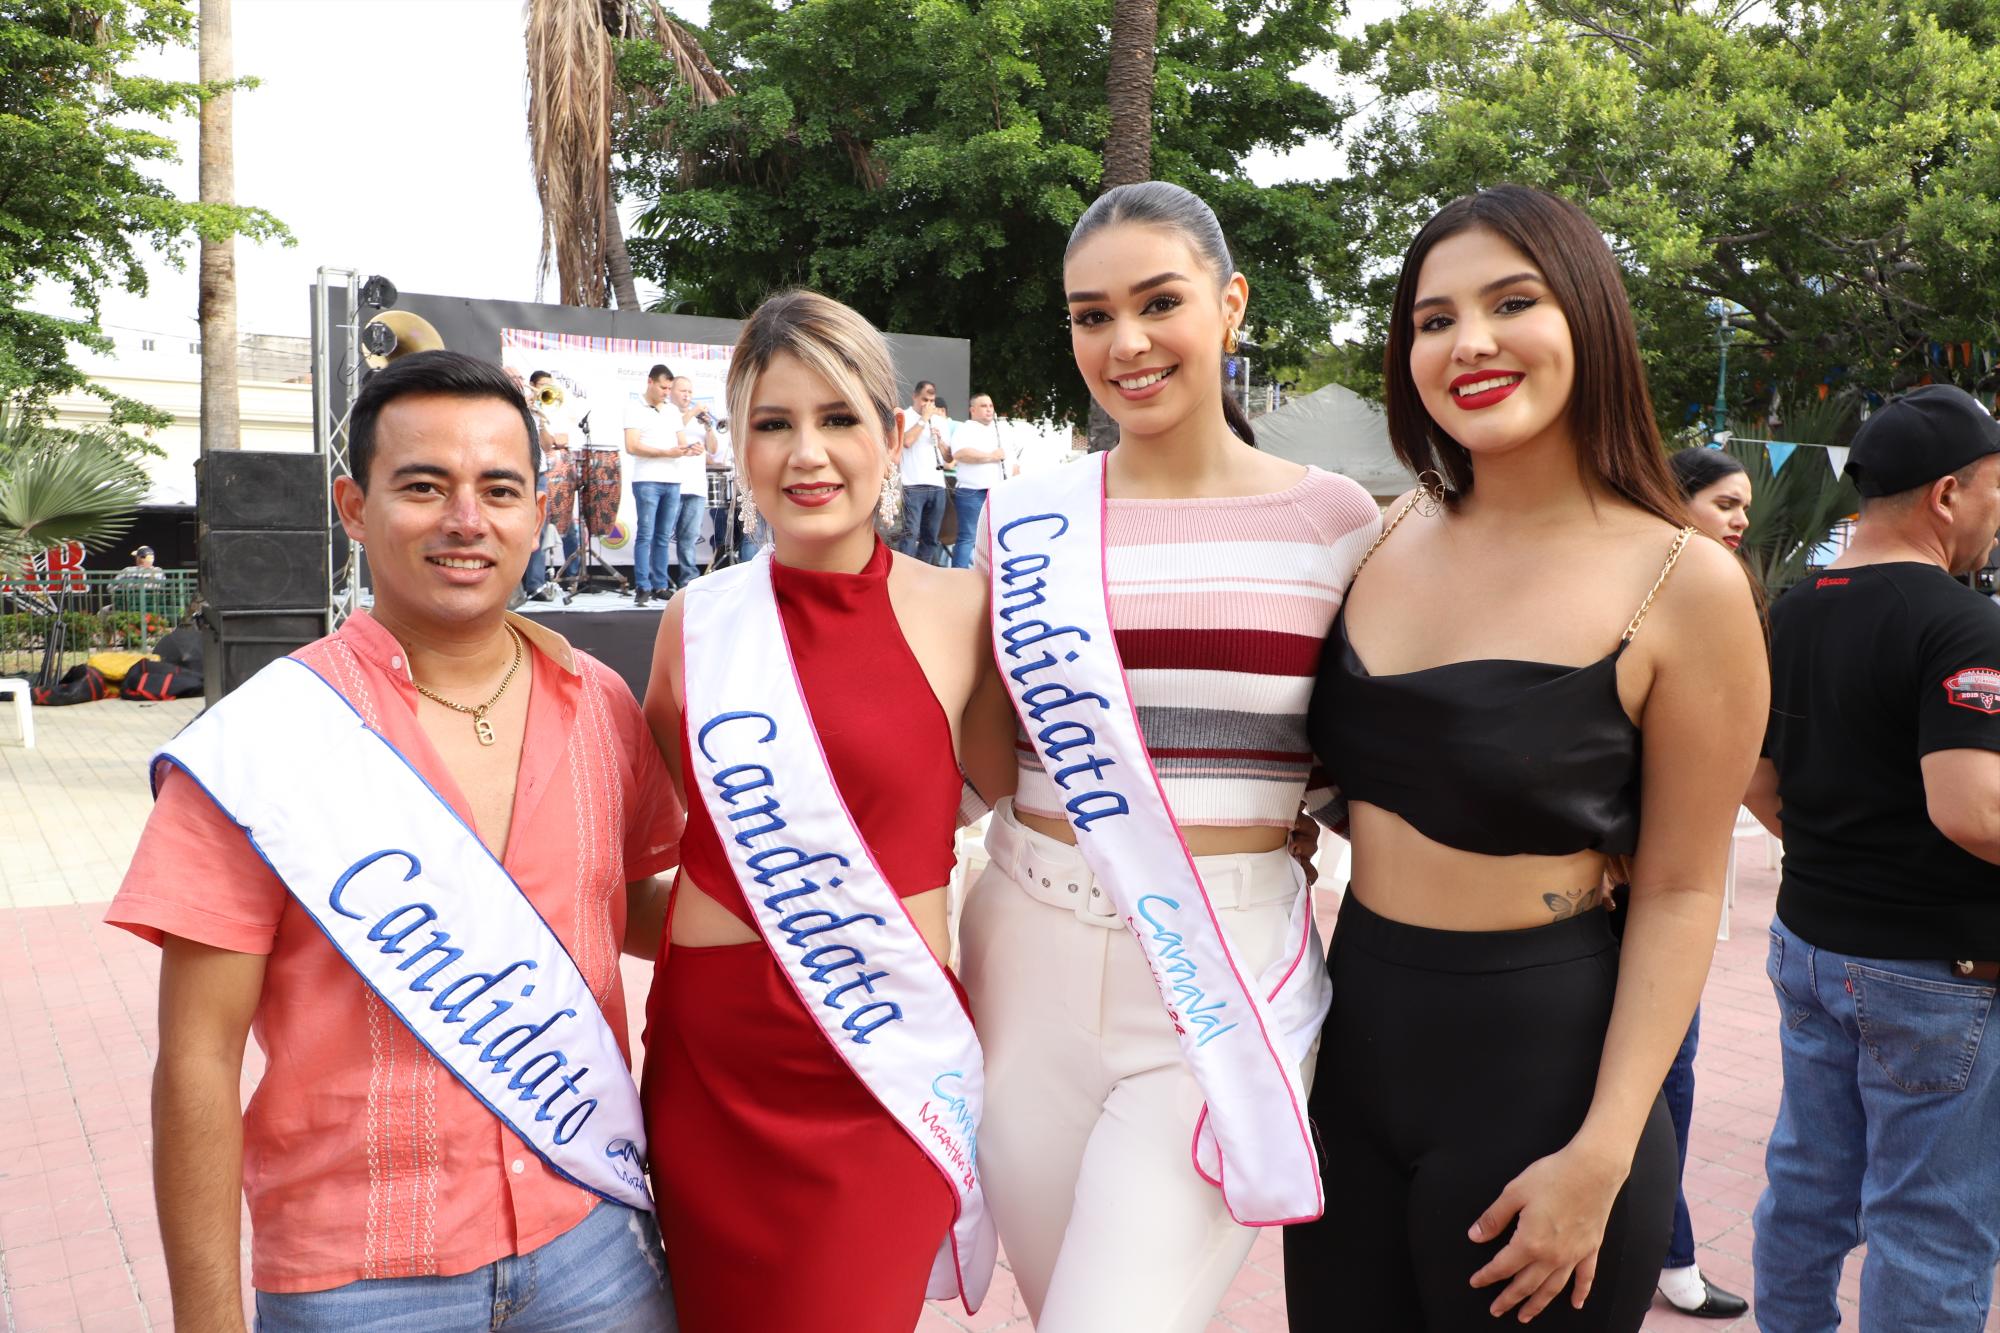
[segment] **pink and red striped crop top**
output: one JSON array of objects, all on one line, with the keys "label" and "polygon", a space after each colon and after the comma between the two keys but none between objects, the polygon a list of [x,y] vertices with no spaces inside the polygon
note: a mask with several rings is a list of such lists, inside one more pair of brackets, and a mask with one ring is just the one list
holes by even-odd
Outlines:
[{"label": "pink and red striped crop top", "polygon": [[[1185,826],[1291,826],[1314,764],[1305,719],[1323,647],[1348,583],[1382,524],[1377,505],[1359,485],[1344,477],[1311,468],[1303,479],[1283,491],[1253,497],[1107,501],[1107,567],[1111,620],[1150,755],[1177,821]],[[1059,819],[1064,808],[1025,735],[1017,735],[1017,810]],[[977,567],[988,570],[982,541]]]}]

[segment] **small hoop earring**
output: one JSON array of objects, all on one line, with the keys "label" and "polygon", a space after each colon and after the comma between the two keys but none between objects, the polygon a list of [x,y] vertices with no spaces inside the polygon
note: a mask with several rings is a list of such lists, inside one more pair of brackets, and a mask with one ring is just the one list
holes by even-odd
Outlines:
[{"label": "small hoop earring", "polygon": [[1239,339],[1237,331],[1233,325],[1226,329],[1223,347],[1226,354],[1233,355],[1237,352],[1239,345]]},{"label": "small hoop earring", "polygon": [[1418,490],[1412,504],[1421,517],[1433,517],[1441,510],[1446,493],[1443,476],[1436,469],[1426,469],[1417,476]]}]

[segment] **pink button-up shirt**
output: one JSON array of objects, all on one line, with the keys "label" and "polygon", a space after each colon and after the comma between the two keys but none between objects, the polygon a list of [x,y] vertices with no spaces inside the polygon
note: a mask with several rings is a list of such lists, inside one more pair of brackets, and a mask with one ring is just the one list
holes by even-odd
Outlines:
[{"label": "pink button-up shirt", "polygon": [[[244,1115],[244,1184],[252,1219],[252,1282],[263,1291],[324,1290],[362,1278],[460,1274],[542,1245],[578,1223],[598,1199],[555,1175],[461,1085],[370,992],[232,822],[183,771],[170,769],[107,921],[158,944],[163,934],[269,959],[252,1030],[269,1063]],[[619,676],[528,619],[509,617],[532,648],[532,687],[504,866],[573,956],[624,1050],[628,1025],[618,968],[626,917],[625,885],[674,865],[684,816],[638,705]],[[396,748],[470,826],[471,809],[419,726],[414,685],[400,644],[367,614],[356,614],[336,633],[295,654],[333,685]]]}]

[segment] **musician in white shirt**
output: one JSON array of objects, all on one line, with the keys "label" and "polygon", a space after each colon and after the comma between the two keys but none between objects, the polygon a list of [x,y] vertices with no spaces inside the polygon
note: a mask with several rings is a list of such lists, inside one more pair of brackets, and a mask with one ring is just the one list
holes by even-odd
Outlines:
[{"label": "musician in white shirt", "polygon": [[700,569],[696,555],[700,537],[701,519],[707,503],[707,470],[713,457],[722,450],[710,411],[694,406],[692,379],[682,376],[674,379],[668,396],[681,418],[677,438],[681,452],[676,461],[679,486],[678,508],[671,525],[676,553],[675,573],[668,595],[691,582]]},{"label": "musician in white shirt", "polygon": [[957,568],[971,568],[976,532],[989,489],[1005,479],[1008,461],[990,395],[980,394],[970,399],[968,420],[957,425],[944,449],[946,460],[953,465],[955,478],[953,501],[956,521],[956,535],[952,550],[952,565]]},{"label": "musician in white shirt", "polygon": [[896,549],[928,564],[935,563],[940,550],[938,540],[946,499],[943,471],[945,441],[949,420],[938,406],[935,383],[925,380],[915,385],[911,406],[898,410],[895,427],[901,448],[900,475],[903,491],[903,529]]},{"label": "musician in white shirt", "polygon": [[673,374],[663,363],[650,370],[642,398],[628,405],[624,425],[624,450],[633,456],[631,475],[635,506],[634,573],[636,582],[635,605],[643,607],[655,597],[664,601],[673,591],[668,559],[669,547],[680,506],[680,461],[685,452],[679,434],[683,423],[679,409],[669,400]]}]

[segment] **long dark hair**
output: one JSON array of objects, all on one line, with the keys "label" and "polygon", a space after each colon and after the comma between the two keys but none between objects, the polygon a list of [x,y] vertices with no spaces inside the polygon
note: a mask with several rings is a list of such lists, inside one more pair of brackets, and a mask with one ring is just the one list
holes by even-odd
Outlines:
[{"label": "long dark hair", "polygon": [[1729,477],[1747,472],[1743,463],[1723,450],[1700,446],[1692,446],[1675,451],[1669,458],[1669,467],[1684,497],[1690,499],[1709,487]]},{"label": "long dark hair", "polygon": [[[1116,186],[1094,201],[1075,224],[1065,250],[1065,263],[1087,237],[1106,226],[1123,222],[1140,223],[1168,228],[1184,236],[1198,256],[1215,272],[1218,287],[1226,285],[1236,270],[1224,234],[1212,209],[1198,196],[1180,186],[1159,180]],[[1222,394],[1224,415],[1231,431],[1254,448],[1255,438],[1248,416],[1237,401],[1226,392]]]},{"label": "long dark hair", "polygon": [[1678,527],[1687,522],[1680,493],[1667,468],[1629,305],[1616,260],[1595,224],[1576,206],[1538,189],[1505,184],[1453,200],[1425,225],[1406,252],[1390,316],[1384,367],[1388,429],[1395,452],[1412,474],[1434,469],[1444,477],[1449,504],[1470,493],[1474,481],[1471,455],[1429,416],[1409,371],[1418,276],[1427,255],[1438,242],[1472,229],[1486,228],[1518,249],[1539,269],[1568,324],[1574,349],[1574,383],[1567,410],[1569,426],[1584,476]]}]

